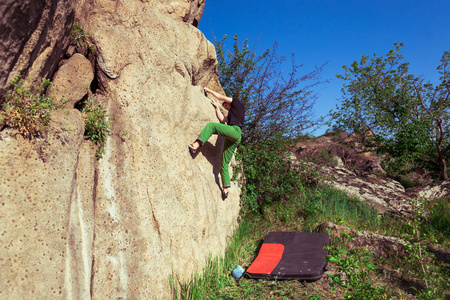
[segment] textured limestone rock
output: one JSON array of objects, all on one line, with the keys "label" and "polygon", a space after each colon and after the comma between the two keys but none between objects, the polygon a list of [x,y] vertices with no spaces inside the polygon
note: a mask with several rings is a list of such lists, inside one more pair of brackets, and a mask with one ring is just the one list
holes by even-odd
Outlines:
[{"label": "textured limestone rock", "polygon": [[199,22],[203,13],[205,6],[205,0],[142,0],[153,8],[158,11],[168,15],[177,20],[183,21],[198,27]]},{"label": "textured limestone rock", "polygon": [[50,78],[55,70],[69,43],[74,14],[75,1],[67,0],[49,0],[41,1],[25,0],[21,1],[3,0],[0,4],[0,74],[0,103],[5,90],[9,88],[9,84],[18,74],[27,78],[26,84],[33,85],[39,85],[41,78]]},{"label": "textured limestone rock", "polygon": [[[76,19],[84,26],[91,28],[88,25],[91,21],[90,17],[92,10],[101,6],[104,11],[115,12],[115,15],[109,15],[105,21],[112,21],[115,19],[123,19],[122,7],[138,5],[140,8],[143,4],[153,11],[170,17],[178,21],[184,22],[197,28],[205,8],[205,0],[157,0],[125,1],[101,0],[100,2],[91,0],[76,0]],[[141,24],[141,20],[137,18],[132,18],[135,25]],[[93,23],[90,25],[94,26],[97,25]]]},{"label": "textured limestone rock", "polygon": [[[117,117],[113,125],[113,134],[108,140],[104,157],[99,162],[95,206],[95,237],[93,251],[92,295],[94,299],[134,297],[138,298],[167,297],[169,290],[169,277],[173,275],[176,281],[188,279],[194,271],[201,268],[210,254],[216,255],[222,253],[228,235],[233,227],[239,210],[238,191],[234,188],[231,197],[225,201],[221,201],[218,175],[222,140],[213,138],[203,148],[198,157],[192,158],[187,149],[187,144],[195,139],[207,122],[216,120],[213,108],[201,90],[215,74],[215,49],[196,28],[168,17],[137,1],[128,4],[120,9],[120,21],[114,17],[119,13],[107,5],[94,11],[87,19],[88,28],[99,52],[100,81],[106,91],[98,100],[106,105],[110,113]],[[123,131],[127,131],[127,135],[119,135]]]},{"label": "textured limestone rock", "polygon": [[90,61],[81,54],[76,53],[65,62],[58,70],[55,74],[52,80],[52,87],[48,92],[48,96],[52,96],[59,105],[61,101],[65,102],[66,107],[73,108],[76,102],[82,99],[86,95],[91,83],[94,78],[94,73]]},{"label": "textured limestone rock", "polygon": [[409,207],[408,195],[406,195],[404,187],[398,182],[389,178],[373,174],[353,171],[346,168],[336,166],[335,168],[323,167],[321,170],[322,175],[328,178],[322,181],[326,184],[345,192],[352,196],[360,198],[363,201],[372,205],[381,213],[388,211],[398,213],[402,212]]},{"label": "textured limestone rock", "polygon": [[[191,157],[186,145],[194,140],[207,122],[216,121],[214,110],[201,88],[217,84],[216,60],[214,47],[197,28],[163,13],[145,1],[80,0],[75,2],[81,25],[90,33],[97,48],[96,75],[96,101],[104,105],[114,119],[103,157],[98,160],[90,142],[83,140],[84,122],[80,112],[69,107],[53,113],[48,135],[28,141],[9,128],[0,131],[0,219],[2,226],[0,241],[0,298],[13,299],[170,299],[170,276],[177,282],[183,282],[204,266],[209,257],[222,254],[239,212],[239,189],[234,185],[226,202],[221,199],[219,169],[223,140],[212,137],[196,157]],[[74,102],[82,95],[81,88],[91,75],[83,76],[83,83],[70,80],[80,75],[60,75],[76,60],[75,67],[86,62],[75,54],[55,75],[55,93]],[[24,72],[45,73],[38,65],[52,66],[58,55],[49,57],[42,54],[23,67]],[[66,51],[65,38],[60,38],[58,51]],[[60,1],[53,5],[58,8],[66,2]]]},{"label": "textured limestone rock", "polygon": [[2,225],[0,240],[0,269],[0,299],[25,299],[62,298],[66,296],[68,250],[68,217],[71,211],[71,205],[77,189],[77,180],[76,173],[79,149],[83,138],[84,124],[80,112],[76,110],[63,110],[54,112],[47,137],[35,140],[26,140],[12,129],[6,129],[0,132],[0,169],[2,174],[0,180],[0,221]]},{"label": "textured limestone rock", "polygon": [[418,192],[418,196],[423,199],[430,201],[435,199],[447,197],[450,193],[450,181],[447,180],[437,184],[429,185],[425,187],[421,188],[422,189]]}]

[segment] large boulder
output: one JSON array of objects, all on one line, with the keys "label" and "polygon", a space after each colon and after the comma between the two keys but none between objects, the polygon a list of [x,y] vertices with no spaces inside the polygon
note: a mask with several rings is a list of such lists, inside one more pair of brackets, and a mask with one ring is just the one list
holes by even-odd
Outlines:
[{"label": "large boulder", "polygon": [[[2,174],[0,181],[0,218],[2,226],[0,257],[0,298],[23,299],[63,298],[74,299],[166,299],[170,297],[170,279],[177,283],[190,279],[192,274],[202,270],[210,256],[222,255],[239,213],[239,189],[235,184],[225,202],[221,199],[219,170],[223,140],[215,137],[205,144],[197,156],[191,157],[186,144],[193,142],[207,122],[217,121],[214,110],[202,91],[205,85],[218,87],[215,48],[195,26],[162,13],[144,1],[134,0],[123,2],[104,0],[95,1],[79,0],[76,4],[80,22],[96,44],[95,101],[103,105],[111,116],[112,126],[102,158],[97,159],[91,142],[83,141],[84,123],[80,112],[68,106],[53,113],[52,122],[47,134],[32,140],[23,139],[15,130],[8,128],[0,132],[0,167]],[[71,105],[85,92],[74,93],[82,84],[71,82],[78,72],[76,67],[63,76],[69,60],[55,75],[57,97],[71,98]]]},{"label": "large boulder", "polygon": [[99,162],[95,201],[95,236],[93,251],[92,295],[94,299],[134,297],[138,298],[167,297],[169,290],[169,278],[173,276],[175,282],[188,280],[193,272],[201,269],[209,256],[222,254],[229,234],[235,224],[239,209],[239,193],[236,188],[229,199],[222,201],[220,195],[218,168],[221,157],[222,139],[212,138],[203,148],[199,155],[193,159],[187,149],[187,144],[195,139],[207,122],[216,121],[215,114],[202,89],[216,73],[216,62],[214,46],[195,27],[171,18],[138,1],[132,1],[120,9],[120,20],[116,10],[106,5],[94,9],[87,19],[86,28],[91,34],[98,50],[99,81],[105,90],[99,99],[117,119],[113,123],[113,134],[108,140],[104,156]]},{"label": "large boulder", "polygon": [[83,98],[89,92],[91,83],[94,78],[94,73],[90,62],[87,58],[77,52],[63,64],[54,75],[52,82],[51,89],[48,90],[48,96],[53,97],[55,104],[70,108],[74,108],[75,104]]},{"label": "large boulder", "polygon": [[441,198],[445,198],[449,196],[450,194],[450,180],[446,180],[441,182],[429,185],[423,187],[417,192],[417,196],[428,201],[429,201]]}]

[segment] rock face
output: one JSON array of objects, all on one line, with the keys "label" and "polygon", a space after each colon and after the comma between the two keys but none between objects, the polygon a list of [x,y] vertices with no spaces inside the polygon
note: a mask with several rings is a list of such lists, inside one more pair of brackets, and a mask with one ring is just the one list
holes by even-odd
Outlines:
[{"label": "rock face", "polygon": [[150,6],[156,10],[163,13],[168,15],[177,20],[183,21],[198,27],[199,22],[203,13],[205,5],[205,0],[181,0],[176,1],[172,0],[169,1],[165,0],[143,0]]},{"label": "rock face", "polygon": [[340,225],[329,222],[327,222],[320,225],[315,229],[319,232],[326,232],[337,238],[342,238],[342,233],[347,233],[351,238],[350,248],[364,248],[370,250],[375,256],[396,257],[403,257],[406,253],[405,241],[401,239],[393,237],[385,236],[369,232],[353,230],[344,225]]},{"label": "rock face", "polygon": [[35,85],[40,83],[41,78],[50,78],[57,67],[59,60],[69,44],[70,36],[75,13],[75,1],[69,0],[50,0],[40,1],[26,0],[20,1],[2,0],[0,4],[0,42],[0,103],[10,82],[18,75],[26,76],[30,85]]},{"label": "rock face", "polygon": [[418,196],[424,199],[429,201],[438,198],[444,198],[449,196],[450,194],[450,181],[448,180],[442,182],[438,184],[434,184],[424,187],[417,192]]},{"label": "rock face", "polygon": [[335,137],[324,136],[312,141],[299,142],[293,152],[292,158],[296,161],[300,171],[309,170],[314,170],[321,178],[321,182],[343,191],[352,196],[357,197],[366,203],[375,207],[379,213],[383,213],[388,212],[397,215],[407,214],[410,209],[410,203],[408,200],[411,196],[406,192],[404,187],[398,182],[384,175],[384,171],[380,165],[380,158],[373,154],[368,152],[354,144],[352,137],[344,133]]},{"label": "rock face", "polygon": [[[73,108],[67,115],[63,110],[54,112],[47,140],[25,140],[13,130],[7,129],[0,132],[0,168],[2,172],[0,183],[0,219],[2,226],[0,257],[0,266],[2,270],[0,274],[0,299],[21,299],[58,298],[66,295],[65,278],[67,270],[69,239],[69,220],[77,215],[70,214],[72,202],[77,201],[76,192],[78,187],[77,178],[77,169],[83,137],[84,125],[81,113]],[[70,124],[70,130],[66,130],[66,124]]]},{"label": "rock face", "polygon": [[315,172],[315,177],[319,176],[321,183],[334,187],[371,205],[377,209],[379,213],[389,213],[399,216],[407,216],[411,211],[411,199],[430,201],[440,198],[448,197],[450,193],[450,181],[430,184],[432,180],[427,171],[417,171],[411,176],[423,185],[406,189],[397,181],[386,176],[380,164],[381,160],[376,154],[368,151],[358,143],[354,136],[343,132],[332,136],[323,136],[316,139],[299,142],[293,150],[291,157],[299,171],[304,174]]},{"label": "rock face", "polygon": [[[55,73],[55,95],[71,98],[65,107],[54,112],[47,136],[27,141],[10,128],[0,131],[0,220],[2,224],[0,258],[0,298],[11,299],[165,299],[170,298],[170,277],[175,282],[184,282],[196,271],[200,271],[209,257],[222,254],[239,212],[239,189],[234,185],[226,201],[221,200],[219,170],[223,140],[211,138],[195,158],[188,153],[187,144],[193,141],[207,122],[216,121],[214,110],[203,93],[203,87],[217,80],[215,49],[194,26],[162,13],[147,1],[131,0],[125,1],[76,1],[77,20],[91,35],[96,46],[95,85],[91,89],[97,102],[105,106],[110,116],[114,116],[111,130],[102,159],[97,159],[91,142],[83,140],[84,124],[82,114],[72,106],[86,95],[80,89],[85,83],[69,83],[77,77],[69,74],[91,74],[85,60],[75,55]],[[60,57],[53,57],[57,62],[47,63],[56,66]],[[64,71],[70,65],[71,72]]]}]

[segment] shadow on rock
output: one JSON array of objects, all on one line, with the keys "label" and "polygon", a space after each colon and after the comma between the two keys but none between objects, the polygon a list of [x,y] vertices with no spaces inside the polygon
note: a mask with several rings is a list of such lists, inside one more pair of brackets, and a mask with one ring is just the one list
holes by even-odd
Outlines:
[{"label": "shadow on rock", "polygon": [[213,168],[212,172],[214,175],[216,184],[221,192],[221,185],[219,175],[224,141],[223,137],[219,136],[217,140],[215,145],[207,141],[194,153],[190,152],[192,158],[194,159],[201,153],[211,164]]}]

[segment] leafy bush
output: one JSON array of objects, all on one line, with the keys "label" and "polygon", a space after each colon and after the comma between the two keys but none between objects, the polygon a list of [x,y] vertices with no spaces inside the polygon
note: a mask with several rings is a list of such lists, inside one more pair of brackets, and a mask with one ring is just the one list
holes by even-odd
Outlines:
[{"label": "leafy bush", "polygon": [[344,295],[345,299],[386,299],[385,287],[375,286],[370,281],[371,274],[378,268],[373,264],[373,260],[368,249],[355,249],[350,251],[346,251],[341,249],[334,249],[330,247],[331,253],[332,253],[328,259],[330,262],[334,262],[337,266],[337,272],[345,274],[345,279],[335,275],[328,275],[331,279],[330,286],[333,290],[337,285],[344,289]]},{"label": "leafy bush", "polygon": [[29,90],[23,87],[23,80],[19,76],[10,83],[15,88],[7,96],[5,102],[1,105],[2,111],[0,111],[0,122],[4,122],[8,126],[12,128],[16,128],[22,135],[28,138],[31,138],[43,132],[46,128],[50,121],[50,112],[57,107],[52,103],[52,99],[43,95],[46,88],[50,86],[51,82],[46,79],[42,79],[42,82],[39,87]]},{"label": "leafy bush", "polygon": [[434,173],[444,180],[448,179],[448,165],[450,147],[448,99],[450,98],[450,51],[444,51],[441,59],[441,63],[437,68],[440,75],[440,83],[433,85],[421,77],[417,77],[410,73],[409,64],[403,61],[403,56],[399,52],[404,45],[400,43],[394,43],[395,48],[391,50],[384,56],[379,56],[375,54],[371,57],[363,55],[359,62],[355,61],[349,66],[343,66],[345,73],[336,77],[347,81],[344,85],[341,104],[330,114],[335,121],[336,126],[351,132],[357,133],[362,143],[367,146],[376,147],[378,154],[384,154],[391,170],[396,171],[404,170],[409,166],[413,172],[416,168],[423,168]]},{"label": "leafy bush", "polygon": [[301,189],[302,185],[301,179],[298,175],[291,167],[288,150],[293,141],[280,135],[264,140],[256,144],[249,144],[240,146],[236,156],[242,167],[246,182],[242,189],[241,201],[242,199],[243,212],[253,211],[263,213],[264,207],[269,204],[275,201],[284,201]]},{"label": "leafy bush", "polygon": [[428,221],[428,212],[424,203],[419,200],[411,200],[412,210],[411,214],[408,218],[406,224],[409,228],[409,232],[402,235],[406,241],[405,245],[407,254],[404,258],[406,263],[403,265],[404,273],[411,273],[423,283],[424,287],[420,289],[415,288],[419,299],[442,299],[450,287],[450,283],[448,280],[448,275],[444,268],[440,267],[433,254],[427,251],[426,240],[427,236],[422,230],[422,223]]},{"label": "leafy bush", "polygon": [[104,149],[102,145],[106,140],[108,136],[108,132],[111,127],[111,123],[109,117],[105,108],[100,104],[96,104],[93,98],[90,98],[85,104],[84,108],[82,110],[83,115],[85,119],[85,132],[84,134],[85,138],[90,140],[100,147],[97,153],[97,156],[102,156]]}]

